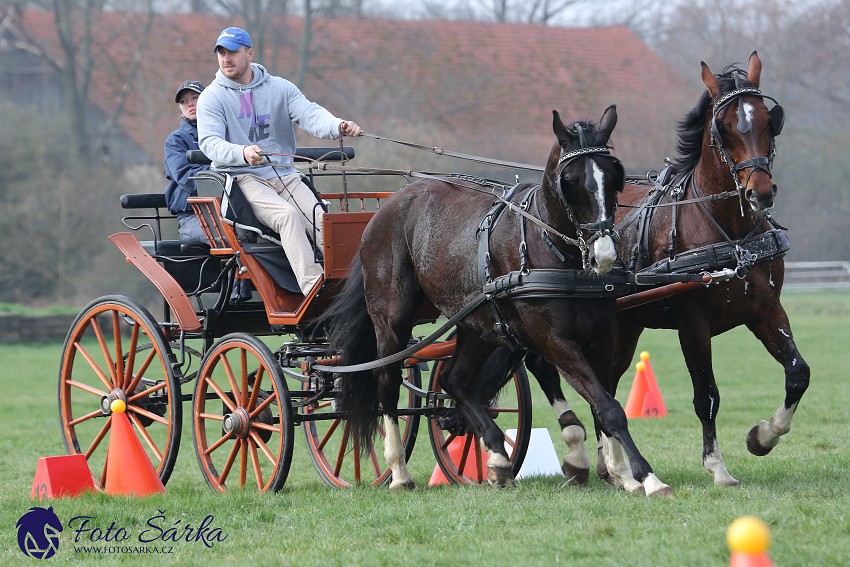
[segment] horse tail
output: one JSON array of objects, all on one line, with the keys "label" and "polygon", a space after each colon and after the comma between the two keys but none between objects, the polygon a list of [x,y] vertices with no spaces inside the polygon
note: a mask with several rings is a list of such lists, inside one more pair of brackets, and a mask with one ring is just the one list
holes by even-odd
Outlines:
[{"label": "horse tail", "polygon": [[[371,361],[377,359],[377,343],[374,325],[367,311],[362,266],[358,253],[352,261],[346,281],[338,296],[318,319],[317,324],[326,329],[330,352],[339,355],[339,365],[352,365]],[[366,452],[377,429],[378,402],[376,377],[372,369],[353,373],[341,374],[337,381],[338,397],[338,409],[347,415],[353,445]]]}]

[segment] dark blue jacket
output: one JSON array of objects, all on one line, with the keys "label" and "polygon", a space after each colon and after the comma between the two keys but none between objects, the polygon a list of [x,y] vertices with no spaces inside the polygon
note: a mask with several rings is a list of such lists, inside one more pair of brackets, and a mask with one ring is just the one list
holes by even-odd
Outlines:
[{"label": "dark blue jacket", "polygon": [[166,140],[164,146],[165,172],[169,183],[165,191],[166,204],[171,213],[181,217],[193,215],[186,198],[197,194],[194,182],[190,178],[200,171],[208,170],[210,165],[189,164],[186,155],[187,150],[199,150],[197,126],[192,124],[184,117],[180,127],[170,134]]}]

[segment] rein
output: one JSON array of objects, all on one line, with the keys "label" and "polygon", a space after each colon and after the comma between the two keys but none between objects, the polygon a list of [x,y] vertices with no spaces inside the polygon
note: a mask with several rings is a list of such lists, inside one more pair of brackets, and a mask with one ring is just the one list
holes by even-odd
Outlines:
[{"label": "rein", "polygon": [[414,143],[381,136],[363,131],[363,136],[378,140],[387,141],[408,147],[429,151],[437,155],[452,157],[485,164],[494,165],[502,167],[535,171],[544,171],[544,167],[529,164],[499,160],[469,154],[454,152],[435,146],[428,146]]}]

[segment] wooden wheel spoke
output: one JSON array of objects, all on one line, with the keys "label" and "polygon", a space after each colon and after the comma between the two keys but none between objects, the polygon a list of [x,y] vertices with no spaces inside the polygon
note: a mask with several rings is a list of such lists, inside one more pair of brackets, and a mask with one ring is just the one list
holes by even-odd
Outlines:
[{"label": "wooden wheel spoke", "polygon": [[257,433],[252,431],[249,434],[253,441],[260,449],[272,465],[277,466],[277,460],[274,455],[268,447],[263,441]]},{"label": "wooden wheel spoke", "polygon": [[[223,486],[225,484],[226,480],[239,452],[240,444],[237,439],[237,441],[231,449],[223,469],[219,476],[218,482]],[[232,434],[227,434],[224,438],[229,438]],[[213,450],[211,446],[209,450]]]},{"label": "wooden wheel spoke", "polygon": [[[162,454],[151,437],[147,430],[136,415],[132,413],[128,414],[130,419],[136,427],[139,433],[153,453],[154,453],[159,461],[162,461]],[[169,422],[165,421],[166,425]]]},{"label": "wooden wheel spoke", "polygon": [[235,377],[229,361],[223,352],[220,356],[220,360],[225,371],[226,376],[232,392],[234,401],[241,404],[241,394],[237,385]]},{"label": "wooden wheel spoke", "polygon": [[504,434],[504,442],[507,443],[514,451],[516,448],[516,441],[508,436],[507,434]]},{"label": "wooden wheel spoke", "polygon": [[95,362],[93,358],[79,342],[75,342],[74,345],[75,349],[80,353],[89,365],[95,372],[108,391],[113,390],[113,384],[97,363]]},{"label": "wooden wheel spoke", "polygon": [[259,393],[261,388],[261,384],[265,367],[261,365],[258,369],[254,379],[254,383],[252,389],[250,397],[245,407],[249,410],[254,407],[258,398]]},{"label": "wooden wheel spoke", "polygon": [[133,377],[132,381],[124,388],[126,392],[132,392],[136,387],[143,377],[151,363],[157,356],[158,352],[155,346],[152,345],[150,351],[145,360]]},{"label": "wooden wheel spoke", "polygon": [[247,442],[248,447],[249,447],[251,462],[258,490],[262,491],[264,483],[262,477],[262,473],[258,457],[256,444],[254,443]]},{"label": "wooden wheel spoke", "polygon": [[361,466],[360,468],[361,456],[359,445],[355,445],[353,453],[353,462],[354,470],[353,474],[355,482],[361,482]]},{"label": "wooden wheel spoke", "polygon": [[92,441],[85,453],[86,460],[88,460],[100,444],[104,437],[111,427],[111,420],[107,420],[104,424],[101,429]]},{"label": "wooden wheel spoke", "polygon": [[247,479],[248,443],[244,439],[240,439],[239,444],[241,447],[240,451],[239,476],[239,486],[244,487],[246,483]]},{"label": "wooden wheel spoke", "polygon": [[341,422],[341,419],[335,419],[331,424],[326,432],[318,444],[317,447],[319,451],[322,451],[327,443],[329,441]]},{"label": "wooden wheel spoke", "polygon": [[383,471],[381,471],[380,465],[378,461],[377,454],[373,446],[370,447],[369,455],[373,470],[376,477],[380,477]]},{"label": "wooden wheel spoke", "polygon": [[260,429],[274,433],[282,434],[281,429],[272,425],[261,422],[256,421],[252,421],[251,425],[253,428]]},{"label": "wooden wheel spoke", "polygon": [[100,398],[105,397],[108,393],[107,391],[103,391],[83,383],[73,380],[66,380],[65,383],[70,386],[72,386],[92,394]]},{"label": "wooden wheel spoke", "polygon": [[101,417],[105,414],[99,409],[94,411],[70,421],[68,424],[70,426],[74,426],[80,423],[94,418]]},{"label": "wooden wheel spoke", "polygon": [[138,347],[139,325],[133,325],[128,353],[128,357],[126,363],[124,375],[121,387],[129,389],[133,378],[132,370],[135,363],[136,351]]},{"label": "wooden wheel spoke", "polygon": [[249,413],[249,417],[253,420],[253,419],[273,402],[277,400],[277,391],[272,391],[268,398],[267,398],[252,411]]},{"label": "wooden wheel spoke", "polygon": [[133,414],[138,414],[160,423],[167,426],[169,424],[169,420],[162,416],[155,414],[136,405],[127,405],[128,414],[131,418],[136,416]]},{"label": "wooden wheel spoke", "polygon": [[214,443],[212,444],[204,450],[204,455],[208,456],[229,440],[233,437],[233,433],[226,433]]},{"label": "wooden wheel spoke", "polygon": [[116,384],[121,388],[124,376],[124,365],[120,321],[120,315],[118,311],[112,311],[113,342],[115,349],[115,370]]},{"label": "wooden wheel spoke", "polygon": [[[347,422],[344,427],[343,436],[336,458],[334,470],[334,475],[338,477],[340,473],[344,459],[349,437],[350,427]],[[355,445],[354,452],[355,463],[359,461],[359,450]]]},{"label": "wooden wheel spoke", "polygon": [[199,416],[200,419],[208,419],[216,421],[223,421],[225,416],[221,415],[205,413],[200,413]]},{"label": "wooden wheel spoke", "polygon": [[240,350],[240,368],[241,388],[239,398],[239,402],[242,407],[247,407],[247,398],[248,380],[247,357],[247,351],[243,350]]},{"label": "wooden wheel spoke", "polygon": [[112,378],[111,382],[114,384],[117,380],[115,374],[115,366],[111,356],[110,350],[107,345],[105,338],[96,317],[91,318],[91,325],[96,337],[105,362]]},{"label": "wooden wheel spoke", "polygon": [[236,407],[231,399],[220,388],[213,380],[211,377],[206,377],[205,382],[213,389],[216,394],[221,400],[229,409],[232,412],[236,411]]},{"label": "wooden wheel spoke", "polygon": [[168,385],[166,381],[162,381],[147,389],[142,391],[136,392],[128,398],[128,402],[132,402],[145,397],[149,395],[154,392],[158,391],[167,387]]},{"label": "wooden wheel spoke", "polygon": [[[476,442],[473,447],[477,477],[477,482],[483,482],[484,478],[483,463],[482,456],[482,452],[480,444]],[[476,441],[478,440],[473,438],[474,440]]]}]

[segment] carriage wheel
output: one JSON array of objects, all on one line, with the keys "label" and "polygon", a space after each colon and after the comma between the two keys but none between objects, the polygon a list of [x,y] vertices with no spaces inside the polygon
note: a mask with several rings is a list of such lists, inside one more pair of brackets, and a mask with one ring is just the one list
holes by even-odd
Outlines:
[{"label": "carriage wheel", "polygon": [[260,492],[278,491],[283,487],[291,465],[293,445],[293,424],[290,398],[279,363],[266,345],[255,337],[244,333],[234,333],[221,338],[206,354],[199,370],[193,403],[193,429],[195,449],[202,473],[210,487],[222,493],[232,487],[246,488],[255,487]]},{"label": "carriage wheel", "polygon": [[[386,466],[383,457],[375,448],[373,443],[369,444],[368,454],[364,455],[350,444],[350,427],[347,421],[336,413],[336,403],[332,400],[322,400],[317,407],[304,407],[301,412],[308,416],[314,416],[318,419],[302,422],[310,456],[320,476],[328,485],[346,488],[355,484],[368,483],[372,486],[379,486],[390,482],[392,477],[390,468]],[[410,459],[419,429],[419,414],[398,416],[406,462]],[[417,388],[421,388],[421,372],[418,366],[407,367],[406,380]],[[421,408],[421,398],[407,389],[407,408]],[[382,417],[378,417],[377,431],[381,438],[385,436]],[[405,401],[403,391],[400,401]]]},{"label": "carriage wheel", "polygon": [[[437,405],[448,410],[445,417],[434,417],[428,420],[430,442],[437,461],[446,478],[453,484],[468,484],[487,482],[488,473],[486,461],[488,454],[482,447],[479,437],[470,431],[466,431],[466,425],[462,422],[451,399],[437,400]],[[515,430],[515,439],[505,433],[505,442],[514,478],[518,474],[525,456],[530,441],[532,424],[531,419],[532,404],[528,377],[524,366],[520,365],[512,372],[511,377],[490,405],[490,413],[503,431]],[[429,391],[441,393],[440,378],[447,361],[437,361],[432,372]]]},{"label": "carriage wheel", "polygon": [[59,417],[64,442],[69,453],[85,455],[90,468],[104,487],[106,475],[106,457],[112,420],[110,406],[112,400],[121,399],[127,403],[126,414],[134,426],[134,431],[163,483],[167,482],[175,463],[179,447],[182,419],[181,396],[179,373],[172,352],[157,322],[141,304],[124,296],[105,296],[92,302],[81,311],[74,321],[67,335],[61,358],[58,386]]}]

